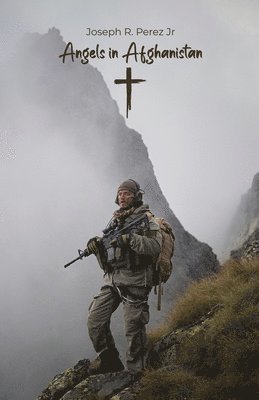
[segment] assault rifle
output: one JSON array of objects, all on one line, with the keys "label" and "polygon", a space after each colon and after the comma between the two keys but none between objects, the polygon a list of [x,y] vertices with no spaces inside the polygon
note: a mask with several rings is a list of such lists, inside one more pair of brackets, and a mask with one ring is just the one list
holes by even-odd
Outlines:
[{"label": "assault rifle", "polygon": [[[121,228],[118,226],[114,228],[112,226],[107,228],[103,230],[104,235],[100,241],[100,245],[107,251],[113,246],[110,242],[116,242],[120,235],[130,233],[130,232],[135,233],[143,233],[144,231],[149,229],[149,220],[147,214],[142,214],[141,216],[134,219],[133,221]],[[66,268],[75,262],[89,256],[91,254],[86,247],[85,251],[78,250],[79,257],[76,258],[63,267]]]},{"label": "assault rifle", "polygon": [[79,257],[76,258],[65,265],[64,264],[64,268],[66,268],[70,266],[72,264],[80,259],[81,259],[82,261],[83,257],[87,257],[92,253],[89,253],[88,249],[86,249],[83,251],[79,249],[78,250]]}]

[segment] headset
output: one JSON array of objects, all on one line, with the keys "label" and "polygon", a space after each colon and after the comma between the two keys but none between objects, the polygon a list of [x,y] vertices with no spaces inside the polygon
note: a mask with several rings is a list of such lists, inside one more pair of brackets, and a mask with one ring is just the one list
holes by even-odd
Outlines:
[{"label": "headset", "polygon": [[139,183],[132,179],[127,179],[130,181],[134,182],[136,186],[137,190],[136,194],[135,196],[137,201],[142,201],[143,194],[145,193],[144,190],[141,189]]}]

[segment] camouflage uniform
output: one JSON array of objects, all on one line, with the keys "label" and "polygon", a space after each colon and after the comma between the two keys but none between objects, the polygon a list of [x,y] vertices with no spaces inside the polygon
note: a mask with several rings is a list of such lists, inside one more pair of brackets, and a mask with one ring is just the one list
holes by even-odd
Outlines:
[{"label": "camouflage uniform", "polygon": [[144,358],[146,350],[146,325],[149,320],[149,315],[148,296],[153,284],[153,279],[154,259],[159,255],[162,242],[162,237],[157,224],[149,211],[148,205],[140,205],[125,221],[124,226],[143,214],[149,212],[149,230],[142,235],[132,233],[128,246],[130,251],[134,253],[135,257],[134,264],[130,257],[126,254],[125,259],[125,263],[117,268],[116,263],[113,266],[112,270],[109,274],[105,274],[105,284],[101,289],[99,294],[94,299],[90,306],[89,311],[88,323],[89,335],[93,343],[96,352],[100,354],[111,348],[116,349],[113,337],[110,328],[110,320],[112,314],[122,301],[124,317],[125,330],[128,346],[126,357],[127,368],[131,371],[138,372],[144,368]]}]

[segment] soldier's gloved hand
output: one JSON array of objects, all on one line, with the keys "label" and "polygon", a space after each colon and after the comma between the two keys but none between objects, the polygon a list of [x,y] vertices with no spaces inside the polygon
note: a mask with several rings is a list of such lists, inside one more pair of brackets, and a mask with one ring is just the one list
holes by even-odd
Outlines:
[{"label": "soldier's gloved hand", "polygon": [[101,240],[101,238],[97,236],[96,236],[92,238],[87,242],[87,243],[86,247],[90,254],[97,254],[99,250],[99,243]]},{"label": "soldier's gloved hand", "polygon": [[124,247],[128,245],[131,237],[130,234],[122,234],[124,235],[120,235],[115,239],[113,239],[110,243],[111,246],[120,247],[120,248]]}]

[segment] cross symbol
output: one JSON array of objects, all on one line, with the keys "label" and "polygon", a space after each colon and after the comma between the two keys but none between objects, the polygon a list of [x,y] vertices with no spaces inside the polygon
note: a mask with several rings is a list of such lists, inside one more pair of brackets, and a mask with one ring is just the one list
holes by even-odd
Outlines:
[{"label": "cross symbol", "polygon": [[128,119],[128,111],[131,110],[131,100],[132,88],[132,84],[147,81],[143,79],[132,79],[131,68],[129,67],[127,67],[126,72],[126,79],[118,79],[114,80],[114,83],[117,84],[126,84],[127,99],[126,116]]}]

